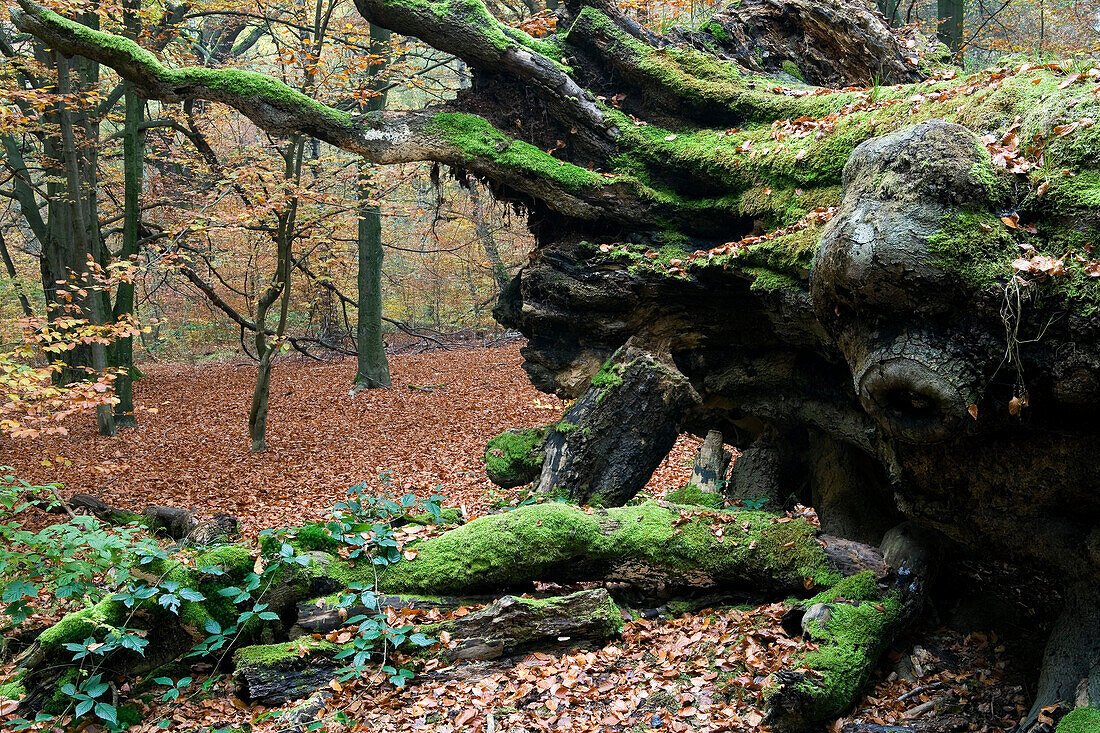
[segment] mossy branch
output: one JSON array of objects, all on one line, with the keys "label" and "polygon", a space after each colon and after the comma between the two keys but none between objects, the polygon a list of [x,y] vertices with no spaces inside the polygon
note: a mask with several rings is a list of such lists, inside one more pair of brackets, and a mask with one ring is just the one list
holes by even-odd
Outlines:
[{"label": "mossy branch", "polygon": [[[447,114],[445,108],[396,113],[353,115],[323,104],[266,75],[242,70],[199,67],[168,68],[154,54],[128,39],[94,30],[53,12],[31,0],[20,0],[20,7],[11,9],[12,20],[20,30],[35,35],[61,54],[83,56],[115,69],[123,79],[133,82],[142,96],[168,103],[194,98],[220,102],[235,108],[260,127],[274,134],[306,134],[380,164],[429,161],[460,167],[494,181],[519,194],[537,200],[570,217],[588,221],[607,217],[625,221],[638,216],[642,206],[622,202],[623,187],[573,164],[560,161],[535,147],[505,136],[477,115]],[[523,56],[532,64],[533,53]]]},{"label": "mossy branch", "polygon": [[438,50],[455,55],[478,70],[511,77],[536,93],[554,118],[586,143],[589,148],[611,152],[619,130],[604,115],[593,96],[572,78],[562,50],[553,39],[536,39],[521,31],[505,26],[490,14],[481,0],[356,0],[356,5],[362,17],[398,33],[417,37]]}]

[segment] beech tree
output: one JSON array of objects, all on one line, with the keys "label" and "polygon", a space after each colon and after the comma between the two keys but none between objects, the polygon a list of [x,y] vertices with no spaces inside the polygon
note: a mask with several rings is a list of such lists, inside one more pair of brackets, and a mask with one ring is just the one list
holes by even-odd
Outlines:
[{"label": "beech tree", "polygon": [[[833,615],[807,614],[806,630],[861,651],[776,680],[771,723],[786,730],[839,713],[849,704],[888,639],[915,616],[944,548],[1041,566],[1064,581],[1068,603],[1052,637],[1026,729],[1043,730],[1044,707],[1098,703],[1093,668],[1100,639],[1095,485],[1093,406],[1100,400],[1097,233],[1097,68],[1030,62],[965,75],[936,63],[937,54],[920,36],[900,37],[863,4],[834,0],[742,0],[726,5],[700,27],[656,35],[600,0],[565,2],[555,34],[537,39],[494,20],[479,0],[357,0],[366,20],[459,57],[473,70],[473,85],[452,101],[418,110],[353,114],[329,107],[264,75],[233,69],[169,68],[148,50],[22,0],[13,21],[63,56],[81,56],[112,67],[146,97],[171,102],[195,97],[229,104],[275,135],[311,135],[378,164],[428,160],[485,180],[496,197],[525,208],[539,248],[502,296],[495,317],[527,335],[526,368],[536,387],[577,399],[562,421],[523,443],[501,442],[498,456],[534,464],[536,490],[586,504],[622,505],[637,492],[681,432],[718,433],[744,450],[728,481],[735,496],[780,504],[792,495],[818,507],[824,531],[861,543],[859,557],[885,557],[880,586],[863,588],[851,611],[843,593],[816,597]],[[674,528],[675,516],[612,508],[595,520],[581,510],[537,509],[473,523],[426,544],[393,582],[394,589],[493,588],[542,577],[653,579],[629,573],[637,565],[684,582],[775,584],[780,590],[836,582],[839,572],[810,534],[791,540],[799,555],[750,557],[708,544],[685,549],[663,529],[643,536],[623,528],[648,521]],[[495,551],[504,531],[508,552]]]}]

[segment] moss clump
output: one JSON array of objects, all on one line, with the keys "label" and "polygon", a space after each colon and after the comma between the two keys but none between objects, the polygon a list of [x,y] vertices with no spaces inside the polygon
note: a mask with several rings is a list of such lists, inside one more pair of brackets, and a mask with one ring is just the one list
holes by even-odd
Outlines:
[{"label": "moss clump", "polygon": [[25,672],[19,671],[8,681],[0,685],[0,700],[19,700],[26,694],[26,690],[23,684],[23,680],[25,676]]},{"label": "moss clump", "polygon": [[607,360],[592,377],[591,385],[605,392],[609,390],[613,390],[617,387],[623,386],[623,373],[626,369],[625,364],[617,364]]},{"label": "moss clump", "polygon": [[505,489],[533,482],[541,469],[544,457],[543,447],[547,433],[547,428],[532,428],[506,431],[489,441],[484,456],[487,474],[491,481]]},{"label": "moss clump", "polygon": [[304,551],[317,551],[333,553],[337,552],[342,545],[325,527],[312,523],[302,526],[297,532],[294,539],[298,549]]},{"label": "moss clump", "polygon": [[818,673],[797,683],[797,690],[804,704],[803,713],[808,720],[821,720],[838,715],[848,708],[867,682],[890,637],[891,629],[896,622],[901,606],[895,593],[882,599],[871,570],[846,578],[803,604],[806,608],[819,603],[829,604],[830,614],[825,622],[815,621],[808,631],[818,645],[817,650],[807,653],[792,664],[797,667],[806,667]]},{"label": "moss clump", "polygon": [[807,607],[819,603],[831,603],[839,601],[866,601],[879,599],[880,594],[873,571],[865,571],[846,577],[831,587],[803,603]]},{"label": "moss clump", "polygon": [[788,275],[760,268],[746,268],[745,272],[753,278],[750,290],[764,292],[774,292],[788,290],[796,290],[802,288],[803,282]]},{"label": "moss clump", "polygon": [[225,572],[234,583],[241,580],[253,569],[254,563],[250,550],[243,545],[235,544],[227,544],[203,550],[195,554],[193,561],[194,566],[201,574],[204,569],[216,567]]},{"label": "moss clump", "polygon": [[928,238],[927,244],[935,265],[959,276],[970,286],[981,288],[1004,282],[1011,274],[1011,263],[1018,250],[1007,227],[994,213],[985,211],[959,210],[944,216],[941,230]]},{"label": "moss clump", "polygon": [[424,513],[407,516],[407,523],[421,525],[431,525],[436,524],[446,526],[458,525],[462,523],[462,514],[460,509],[452,507],[445,507],[440,509],[440,515],[437,519],[432,513]]},{"label": "moss clump", "polygon": [[486,158],[503,167],[515,169],[518,174],[547,180],[571,192],[604,185],[605,181],[603,176],[576,165],[559,160],[530,144],[507,137],[480,116],[461,113],[438,113],[433,119],[433,129],[470,158],[476,156]]},{"label": "moss clump", "polygon": [[312,654],[333,654],[340,649],[339,645],[326,641],[304,637],[294,641],[263,645],[255,645],[243,647],[235,651],[233,655],[234,665],[238,668],[272,667],[284,662],[290,662]]},{"label": "moss clump", "polygon": [[729,40],[729,35],[725,28],[717,21],[711,20],[702,26],[701,29],[720,41],[725,42]]},{"label": "moss clump", "polygon": [[127,610],[121,602],[104,599],[96,604],[67,615],[40,635],[36,641],[44,650],[48,651],[59,648],[66,643],[78,643],[89,637],[103,639],[118,626],[122,624],[127,615]]},{"label": "moss clump", "polygon": [[1075,709],[1062,718],[1057,727],[1056,733],[1097,733],[1100,729],[1100,710],[1092,707],[1085,707]]},{"label": "moss clump", "polygon": [[[479,518],[442,535],[416,544],[417,557],[380,569],[378,588],[384,592],[412,592],[457,593],[479,588],[499,587],[537,578],[551,568],[580,558],[642,565],[666,571],[671,578],[707,576],[722,584],[742,584],[757,588],[802,588],[806,577],[824,586],[840,579],[829,568],[825,554],[814,538],[814,529],[802,520],[779,523],[776,516],[762,512],[737,512],[739,532],[730,532],[723,538],[714,537],[714,519],[706,515],[689,516],[683,523],[680,511],[648,502],[635,506],[593,512],[558,502],[517,508],[509,513]],[[354,568],[352,573],[374,573],[371,569]]]},{"label": "moss clump", "polygon": [[781,67],[784,72],[785,73],[801,82],[806,82],[800,70],[796,64],[788,59],[782,62]]},{"label": "moss clump", "polygon": [[696,484],[689,484],[671,492],[666,497],[669,502],[674,504],[700,506],[713,509],[721,508],[724,502],[724,497],[720,493],[706,492],[702,491]]}]

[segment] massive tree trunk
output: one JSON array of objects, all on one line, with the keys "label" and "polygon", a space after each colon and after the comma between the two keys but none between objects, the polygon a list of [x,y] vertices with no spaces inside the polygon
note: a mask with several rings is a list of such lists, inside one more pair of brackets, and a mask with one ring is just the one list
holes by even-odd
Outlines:
[{"label": "massive tree trunk", "polygon": [[[1092,250],[1100,230],[1096,72],[1028,64],[966,75],[931,67],[922,38],[901,39],[860,3],[748,0],[730,3],[699,29],[658,36],[599,0],[566,2],[555,35],[537,40],[495,21],[478,1],[449,5],[380,0],[357,0],[366,19],[459,56],[474,72],[473,85],[451,102],[422,110],[350,117],[258,76],[168,67],[132,44],[82,29],[26,0],[14,21],[61,51],[107,62],[150,97],[168,101],[197,96],[231,104],[274,134],[308,133],[379,163],[432,160],[486,180],[496,197],[527,207],[538,250],[503,294],[495,316],[528,336],[525,366],[536,387],[579,400],[548,446],[541,488],[621,504],[639,488],[676,433],[717,431],[758,456],[756,473],[734,467],[732,486],[768,486],[767,499],[818,504],[823,526],[876,544],[900,515],[968,550],[1003,560],[1031,562],[1074,582],[1100,580],[1099,467],[1090,459],[1099,431],[1091,414],[1100,397],[1100,265]],[[1078,676],[1078,662],[1051,654],[1045,680]],[[626,361],[623,349],[650,356]]]}]

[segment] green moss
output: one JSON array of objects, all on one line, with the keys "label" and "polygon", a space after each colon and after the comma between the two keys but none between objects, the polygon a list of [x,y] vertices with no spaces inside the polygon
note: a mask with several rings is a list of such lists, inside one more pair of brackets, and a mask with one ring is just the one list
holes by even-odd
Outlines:
[{"label": "green moss", "polygon": [[460,113],[438,113],[433,119],[433,126],[435,130],[469,157],[477,156],[486,158],[505,168],[513,168],[520,174],[548,180],[570,192],[604,185],[605,180],[603,176],[576,165],[559,160],[530,144],[506,137],[488,122],[479,116]]},{"label": "green moss", "polygon": [[591,378],[591,386],[601,388],[612,389],[621,386],[623,381],[621,376],[624,370],[624,365],[615,363],[608,361],[602,365],[601,369]]},{"label": "green moss", "polygon": [[1082,707],[1072,711],[1062,718],[1057,727],[1056,733],[1100,733],[1100,710],[1092,707]]},{"label": "green moss", "polygon": [[517,486],[529,483],[535,479],[541,469],[544,457],[543,446],[547,432],[547,428],[531,428],[527,429],[506,431],[489,441],[484,456],[487,474],[494,483],[506,487]]},{"label": "green moss", "polygon": [[169,69],[162,65],[155,55],[128,39],[94,30],[43,8],[35,13],[41,21],[59,28],[87,42],[113,51],[125,57],[133,64],[144,68],[165,83],[174,86],[203,85],[211,89],[245,97],[258,97],[289,110],[318,115],[341,124],[349,124],[352,118],[346,113],[327,106],[267,75],[236,69],[215,69],[204,67],[187,67],[179,69]]},{"label": "green moss", "polygon": [[803,603],[806,607],[819,603],[832,603],[838,601],[868,601],[880,598],[880,592],[873,571],[865,571],[844,578],[834,585]]},{"label": "green moss", "polygon": [[701,29],[711,35],[716,39],[720,41],[725,42],[729,40],[729,35],[725,28],[717,21],[711,20],[702,26]]},{"label": "green moss", "polygon": [[53,693],[43,704],[43,712],[53,715],[59,715],[67,711],[71,710],[70,706],[73,702],[69,696],[61,691],[67,684],[79,685],[81,678],[81,671],[76,667],[69,667],[63,671],[56,681]]},{"label": "green moss", "polygon": [[539,577],[548,568],[583,557],[597,561],[613,559],[670,568],[676,573],[704,572],[726,583],[765,587],[786,586],[799,589],[807,576],[823,586],[838,579],[828,568],[823,550],[814,539],[814,529],[802,520],[777,524],[775,516],[761,512],[737,512],[737,518],[746,528],[744,532],[730,532],[722,542],[713,536],[712,518],[697,515],[678,525],[679,511],[648,502],[636,506],[596,511],[555,503],[521,507],[505,514],[482,517],[445,534],[417,544],[417,558],[380,569],[379,588],[385,592],[459,592],[481,587],[498,587]]},{"label": "green moss", "polygon": [[134,727],[140,724],[143,720],[142,712],[136,705],[121,705],[116,709],[117,718],[121,727],[126,728]]},{"label": "green moss", "polygon": [[980,288],[1004,282],[1011,274],[1011,262],[1019,251],[1007,227],[994,213],[985,211],[959,210],[945,215],[941,230],[928,238],[927,243],[935,265],[947,271],[957,274],[969,285]]},{"label": "green moss", "polygon": [[431,525],[436,524],[444,526],[448,526],[457,525],[462,523],[462,514],[460,509],[452,507],[442,507],[438,518],[430,513],[424,513],[407,516],[407,520],[410,524],[425,525]]},{"label": "green moss", "polygon": [[695,484],[688,484],[669,493],[666,498],[671,503],[675,504],[700,506],[713,509],[720,508],[724,502],[723,495],[716,493],[703,491]]},{"label": "green moss", "polygon": [[[776,81],[764,78],[754,78],[743,75],[736,64],[696,49],[675,47],[653,48],[624,32],[600,11],[589,6],[582,9],[571,28],[563,35],[567,43],[573,33],[598,32],[609,40],[609,53],[628,59],[641,71],[650,76],[655,86],[675,95],[682,106],[699,109],[723,109],[734,120],[748,122],[770,122],[774,120],[805,115],[822,116],[838,111],[856,97],[851,93],[836,93],[810,97],[795,97],[774,91]],[[706,28],[714,35],[714,23]]]},{"label": "green moss", "polygon": [[749,290],[764,292],[774,292],[786,290],[796,290],[802,287],[802,282],[785,274],[759,268],[746,268],[745,272],[752,276],[753,280]]},{"label": "green moss", "polygon": [[300,550],[305,551],[319,551],[333,553],[337,552],[343,544],[324,527],[317,524],[305,524],[297,531],[294,540]]},{"label": "green moss", "polygon": [[518,29],[511,28],[503,24],[492,15],[481,0],[440,0],[436,2],[429,0],[387,0],[387,4],[427,9],[440,19],[459,21],[477,27],[492,45],[500,51],[505,51],[519,46],[544,56],[564,71],[569,72],[570,68],[561,62],[562,51],[554,39],[537,39]]},{"label": "green moss", "polygon": [[801,72],[796,64],[788,59],[782,62],[781,67],[785,73],[801,82],[806,82]]},{"label": "green moss", "polygon": [[817,672],[797,684],[805,703],[804,711],[808,720],[821,720],[842,714],[866,685],[887,643],[901,607],[896,594],[881,597],[872,572],[868,571],[844,579],[834,586],[801,604],[807,608],[819,603],[829,604],[830,614],[826,622],[813,622],[809,631],[818,649],[807,653],[792,662],[792,667],[806,667]]},{"label": "green moss", "polygon": [[110,631],[123,622],[128,612],[122,603],[105,599],[93,605],[67,615],[51,627],[42,632],[37,641],[44,650],[56,649],[67,643],[78,643],[89,637],[100,639],[105,638]]},{"label": "green moss", "polygon": [[337,644],[322,640],[316,640],[309,637],[303,637],[292,642],[285,642],[273,644],[245,646],[235,651],[233,655],[234,665],[239,669],[244,669],[252,667],[269,667],[277,665],[284,661],[291,661],[312,654],[334,653],[341,647]]},{"label": "green moss", "polygon": [[23,680],[25,676],[25,671],[17,671],[13,677],[6,682],[0,685],[0,700],[19,700],[26,694],[26,690],[23,684]]},{"label": "green moss", "polygon": [[217,567],[224,571],[235,583],[253,570],[254,562],[249,548],[238,544],[226,544],[203,550],[195,554],[193,560],[194,566],[200,573],[206,568]]}]

